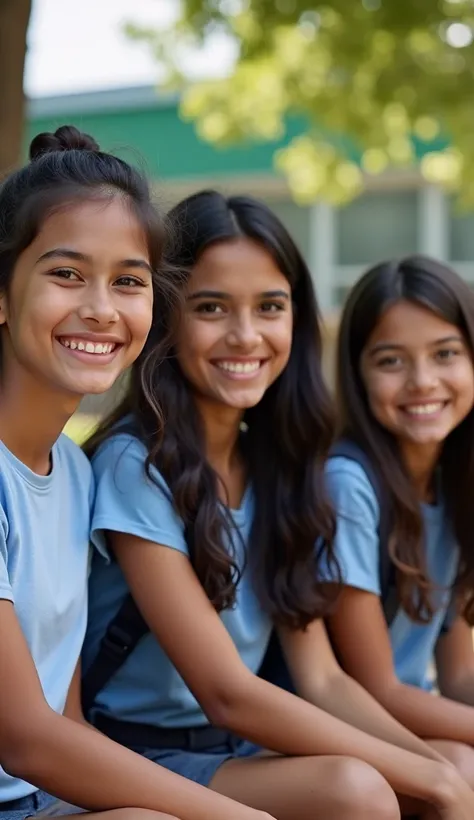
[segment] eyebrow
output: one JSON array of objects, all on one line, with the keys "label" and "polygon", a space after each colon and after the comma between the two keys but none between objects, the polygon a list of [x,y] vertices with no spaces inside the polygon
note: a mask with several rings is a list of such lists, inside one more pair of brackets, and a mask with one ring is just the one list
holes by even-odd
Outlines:
[{"label": "eyebrow", "polygon": [[[232,295],[228,293],[219,291],[209,290],[201,290],[190,294],[187,298],[188,301],[205,298],[225,300],[232,299]],[[290,297],[286,291],[280,290],[272,290],[263,292],[257,295],[260,298],[264,298],[268,299],[273,298],[282,298],[289,301]]]},{"label": "eyebrow", "polygon": [[[79,261],[88,263],[92,263],[92,258],[86,254],[66,248],[55,248],[45,253],[38,258],[37,263],[50,259],[66,258],[75,261]],[[143,259],[133,259],[131,258],[122,260],[118,263],[119,267],[126,269],[131,268],[139,268],[152,273],[151,265]]]},{"label": "eyebrow", "polygon": [[[382,352],[391,351],[399,351],[405,349],[403,345],[392,343],[381,343],[376,345],[369,351],[369,355],[372,356],[376,355]],[[456,335],[453,335],[441,338],[429,344],[432,348],[440,345],[454,342],[463,343],[463,337]]]}]

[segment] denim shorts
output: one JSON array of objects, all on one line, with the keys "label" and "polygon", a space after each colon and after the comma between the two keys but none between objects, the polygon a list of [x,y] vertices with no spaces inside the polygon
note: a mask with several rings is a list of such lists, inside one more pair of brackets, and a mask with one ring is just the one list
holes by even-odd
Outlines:
[{"label": "denim shorts", "polygon": [[85,810],[64,802],[41,790],[37,790],[28,796],[5,802],[0,802],[0,820],[25,820],[29,817],[40,818],[51,818],[83,813]]},{"label": "denim shorts", "polygon": [[174,772],[203,786],[208,786],[219,768],[227,761],[231,759],[248,758],[261,753],[261,748],[248,741],[239,740],[232,748],[228,745],[217,746],[201,751],[192,751],[177,749],[166,749],[134,748],[133,750],[150,760]]}]

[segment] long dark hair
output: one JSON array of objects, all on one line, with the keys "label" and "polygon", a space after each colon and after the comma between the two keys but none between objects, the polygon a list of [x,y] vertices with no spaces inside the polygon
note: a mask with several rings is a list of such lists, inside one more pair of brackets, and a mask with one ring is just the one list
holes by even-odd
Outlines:
[{"label": "long dark hair", "polygon": [[[323,467],[333,435],[332,405],[322,377],[320,324],[311,275],[291,236],[268,207],[253,198],[238,196],[227,198],[214,191],[203,191],[179,203],[168,216],[176,237],[170,260],[182,282],[205,249],[213,243],[231,241],[242,236],[250,238],[266,249],[291,285],[295,319],[291,354],[288,365],[257,406],[245,411],[247,428],[241,444],[255,498],[255,515],[251,532],[249,553],[262,606],[275,621],[302,628],[327,608],[339,586],[319,584],[319,560],[328,564],[337,583],[341,577],[331,548],[335,525],[333,513],[326,499],[323,484]],[[153,329],[155,350],[159,350],[161,362],[144,390],[140,362],[134,366],[130,393],[119,409],[102,426],[87,447],[89,454],[112,431],[115,424],[132,410],[137,431],[148,448],[147,470],[153,464],[166,479],[176,511],[185,522],[193,567],[210,600],[218,611],[233,605],[241,567],[223,541],[232,526],[218,499],[219,478],[206,459],[203,430],[192,392],[180,369],[171,340],[163,339],[167,327],[173,327],[177,314],[169,309],[160,326]],[[161,438],[156,435],[156,405],[160,405],[164,424]]]},{"label": "long dark hair", "polygon": [[[338,344],[338,405],[343,433],[354,438],[369,454],[390,494],[393,527],[390,542],[391,557],[397,569],[397,583],[402,607],[413,620],[423,623],[429,622],[435,613],[431,599],[432,585],[428,573],[423,546],[423,521],[415,489],[402,462],[394,436],[375,419],[370,409],[361,373],[361,356],[370,336],[384,312],[402,298],[425,308],[460,329],[470,353],[474,358],[474,295],[465,282],[447,266],[424,256],[418,255],[399,260],[382,263],[371,269],[361,278],[350,293],[342,315]],[[474,521],[472,511],[472,494],[474,486],[474,410],[449,434],[444,443],[439,462],[444,499],[460,549],[460,562],[456,588],[465,615],[470,623],[474,624]]]},{"label": "long dark hair", "polygon": [[[10,285],[18,257],[34,240],[47,217],[55,210],[89,200],[105,200],[121,197],[128,206],[142,228],[146,241],[152,269],[155,300],[155,317],[163,301],[176,300],[176,293],[171,278],[166,276],[162,261],[164,246],[166,238],[165,221],[152,201],[148,181],[138,170],[114,155],[101,151],[94,138],[81,132],[73,126],[63,125],[55,133],[45,132],[37,135],[31,142],[29,153],[30,161],[23,167],[6,177],[0,187],[0,292],[8,294]],[[154,356],[146,345],[140,357],[141,362],[147,362],[154,370]],[[143,370],[144,378],[148,377],[148,365]]]}]

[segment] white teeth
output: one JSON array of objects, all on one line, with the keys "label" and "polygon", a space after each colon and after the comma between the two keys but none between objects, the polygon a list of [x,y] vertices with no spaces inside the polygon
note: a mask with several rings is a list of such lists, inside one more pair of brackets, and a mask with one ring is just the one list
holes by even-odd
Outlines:
[{"label": "white teeth", "polygon": [[115,343],[98,343],[75,341],[68,339],[62,339],[61,341],[64,346],[73,350],[84,351],[91,354],[109,354],[115,349]]},{"label": "white teeth", "polygon": [[254,373],[260,368],[261,364],[259,360],[255,361],[249,362],[238,362],[222,361],[217,363],[217,366],[221,369],[231,372],[238,373]]},{"label": "white teeth", "polygon": [[415,405],[405,408],[405,411],[410,414],[417,415],[427,415],[436,413],[440,411],[443,407],[443,403],[439,402],[437,403],[433,403],[421,405]]}]

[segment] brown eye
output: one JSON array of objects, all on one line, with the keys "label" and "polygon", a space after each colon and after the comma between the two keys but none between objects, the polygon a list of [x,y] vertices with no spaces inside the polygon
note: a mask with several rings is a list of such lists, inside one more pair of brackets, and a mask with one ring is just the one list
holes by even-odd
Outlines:
[{"label": "brown eye", "polygon": [[260,309],[265,313],[275,313],[283,311],[285,306],[281,303],[275,302],[265,302],[261,304]]},{"label": "brown eye", "polygon": [[69,281],[79,281],[80,279],[79,275],[75,270],[67,268],[58,268],[52,271],[51,270],[51,275],[64,280]]},{"label": "brown eye", "polygon": [[224,311],[223,310],[222,306],[216,303],[207,302],[209,303],[202,303],[196,307],[196,312],[200,313],[209,314],[218,314]]},{"label": "brown eye", "polygon": [[116,280],[115,284],[120,287],[130,288],[137,287],[146,287],[146,283],[142,280],[136,277],[131,276],[127,275],[128,276],[123,276]]}]

